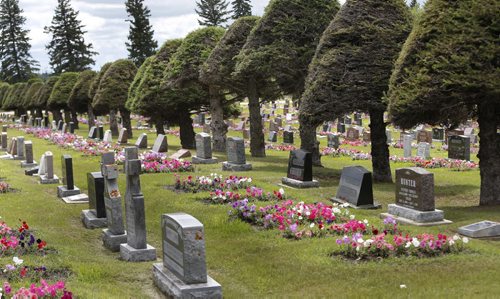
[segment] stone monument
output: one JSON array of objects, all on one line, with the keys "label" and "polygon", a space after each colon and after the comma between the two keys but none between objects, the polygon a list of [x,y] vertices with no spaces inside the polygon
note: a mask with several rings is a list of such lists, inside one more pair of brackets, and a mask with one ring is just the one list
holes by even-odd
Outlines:
[{"label": "stone monument", "polygon": [[246,162],[245,149],[244,144],[244,140],[240,138],[232,137],[227,138],[227,153],[228,161],[223,162],[222,170],[227,171],[248,171],[252,169],[252,165],[247,163]]},{"label": "stone monument", "polygon": [[105,189],[104,196],[108,228],[103,230],[103,245],[112,252],[119,252],[121,244],[127,243],[127,234],[124,228],[122,212],[122,204],[121,195],[118,188],[118,169],[116,165],[103,165],[103,173]]},{"label": "stone monument", "polygon": [[312,153],[304,151],[300,149],[298,150],[290,151],[289,163],[288,166],[287,177],[282,177],[282,183],[285,185],[297,188],[316,188],[320,186],[319,181],[313,180],[312,171],[313,167],[312,162]]},{"label": "stone monument", "polygon": [[212,157],[212,153],[211,136],[205,133],[200,133],[195,136],[196,144],[196,155],[192,159],[192,164],[214,164],[218,163],[218,159]]},{"label": "stone monument", "polygon": [[333,201],[342,204],[347,204],[351,207],[357,209],[376,209],[381,207],[381,205],[374,202],[372,182],[372,173],[361,166],[352,166],[348,167],[344,167],[342,171],[339,186],[336,195],[332,200]]}]

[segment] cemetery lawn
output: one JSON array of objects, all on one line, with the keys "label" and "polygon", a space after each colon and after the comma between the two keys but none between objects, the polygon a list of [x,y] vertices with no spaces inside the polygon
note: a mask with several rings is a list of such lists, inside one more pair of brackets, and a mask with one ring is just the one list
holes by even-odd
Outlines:
[{"label": "cemetery lawn", "polygon": [[[367,262],[353,262],[329,255],[339,249],[334,238],[310,239],[295,241],[282,238],[278,230],[260,230],[240,221],[229,221],[228,214],[229,206],[208,205],[200,201],[200,194],[177,194],[163,187],[174,183],[174,174],[145,174],[140,177],[145,200],[148,243],[157,248],[158,262],[162,259],[160,216],[165,213],[185,212],[200,220],[205,226],[208,274],[221,284],[225,298],[297,298],[392,297],[431,298],[493,297],[500,296],[500,240],[471,240],[465,253],[435,258],[396,258]],[[67,280],[67,287],[79,298],[161,298],[161,294],[154,288],[152,277],[152,262],[130,263],[118,260],[119,253],[111,253],[102,246],[101,229],[85,230],[80,220],[80,210],[89,208],[87,204],[67,205],[57,198],[55,185],[40,185],[36,178],[25,176],[17,161],[0,160],[0,176],[19,192],[0,194],[0,217],[12,227],[17,227],[19,219],[24,220],[47,242],[48,247],[58,251],[44,256],[23,256],[26,265],[44,265],[48,268],[69,268],[73,273]],[[500,207],[479,207],[479,170],[458,172],[446,169],[432,169],[435,176],[436,208],[444,210],[445,218],[454,221],[451,225],[427,228],[405,226],[402,228],[416,234],[424,232],[454,234],[460,226],[484,220],[500,221]],[[321,182],[321,189],[305,190],[285,189],[287,196],[310,203],[321,200],[325,202],[336,193],[342,166],[361,165],[371,170],[371,161],[353,161],[349,158],[322,157],[324,168],[314,168],[314,177]],[[75,174],[75,185],[87,192],[86,173],[99,171],[99,157],[82,157],[81,153],[64,149],[9,128],[9,137],[24,135],[27,140],[33,140],[35,158],[38,162],[42,152],[53,151],[55,173],[61,177],[60,156],[65,153],[72,155]],[[252,177],[256,185],[268,191],[276,190],[286,172],[289,152],[267,151],[268,157],[264,159],[250,158],[247,150],[247,161],[253,164],[254,171],[238,174]],[[358,219],[367,219],[374,224],[381,224],[379,214],[387,209],[387,204],[394,202],[394,184],[374,184],[375,200],[383,204],[383,209],[375,211],[352,211]],[[197,176],[222,173],[220,164],[196,166],[196,172],[180,174]],[[168,135],[169,153],[176,151],[180,146],[178,137]],[[0,268],[13,261],[11,257],[0,257]],[[119,181],[122,195],[125,191],[125,178],[122,174]],[[411,165],[390,163],[393,170]],[[82,125],[77,135],[86,136],[86,125]],[[154,142],[155,133],[148,133],[149,147]],[[432,150],[432,155],[445,157],[446,153]],[[391,149],[391,154],[402,156],[402,150]],[[225,161],[225,155],[216,154],[220,161]],[[241,132],[230,131],[230,135],[241,136]],[[141,132],[135,129],[133,142]],[[369,148],[360,147],[361,151],[370,152]],[[320,142],[326,146],[326,137]],[[22,286],[18,281],[14,286]]]}]

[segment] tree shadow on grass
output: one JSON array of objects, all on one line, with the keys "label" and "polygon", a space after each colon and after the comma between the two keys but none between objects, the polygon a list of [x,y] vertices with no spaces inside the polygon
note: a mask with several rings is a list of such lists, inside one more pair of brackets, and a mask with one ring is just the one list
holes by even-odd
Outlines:
[{"label": "tree shadow on grass", "polygon": [[445,216],[451,218],[455,222],[467,221],[468,222],[473,223],[485,220],[496,221],[500,221],[500,206],[465,206],[467,207],[459,206],[447,206],[443,207],[439,207],[445,211]]},{"label": "tree shadow on grass", "polygon": [[437,185],[439,186],[435,186],[434,190],[435,196],[442,196],[447,197],[465,194],[470,193],[473,191],[479,190],[479,186],[473,185],[447,185],[443,186]]}]

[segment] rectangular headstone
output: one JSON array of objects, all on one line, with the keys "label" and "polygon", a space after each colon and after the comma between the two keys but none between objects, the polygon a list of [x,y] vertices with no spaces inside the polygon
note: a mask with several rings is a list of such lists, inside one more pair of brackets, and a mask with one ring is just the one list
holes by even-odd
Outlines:
[{"label": "rectangular headstone", "polygon": [[74,122],[70,122],[69,125],[69,132],[70,134],[74,134],[75,128],[75,124]]},{"label": "rectangular headstone", "polygon": [[25,159],[27,164],[31,164],[34,162],[33,153],[33,146],[32,141],[26,141],[25,144]]},{"label": "rectangular headstone", "polygon": [[349,167],[344,167],[341,174],[340,184],[336,194],[336,198],[343,200],[355,206],[373,205],[374,203],[372,184],[372,174],[362,166],[351,166]]},{"label": "rectangular headstone", "polygon": [[470,137],[468,136],[463,135],[459,136],[455,136],[449,136],[448,143],[448,158],[450,159],[454,159],[465,160],[470,161]]},{"label": "rectangular headstone", "polygon": [[338,122],[337,125],[337,132],[341,134],[345,133],[345,124],[343,123]]},{"label": "rectangular headstone", "polygon": [[1,148],[3,149],[7,149],[8,145],[8,137],[6,132],[2,132],[1,135]]},{"label": "rectangular headstone", "polygon": [[138,138],[135,144],[135,146],[141,149],[143,149],[147,148],[147,135],[146,133],[142,133]]},{"label": "rectangular headstone", "polygon": [[103,126],[99,126],[97,129],[97,135],[96,139],[103,140],[104,136],[104,128]]},{"label": "rectangular headstone", "polygon": [[204,133],[200,133],[195,136],[196,143],[196,155],[198,158],[205,159],[212,159],[212,154],[211,137],[209,134]]},{"label": "rectangular headstone", "polygon": [[350,141],[355,141],[359,139],[359,132],[356,128],[352,127],[351,127],[347,130],[346,139]]},{"label": "rectangular headstone", "polygon": [[106,211],[104,201],[104,179],[101,172],[92,172],[87,174],[88,191],[89,201],[89,207],[91,210],[95,210],[96,218],[106,218]]},{"label": "rectangular headstone", "polygon": [[73,170],[72,157],[69,155],[62,155],[61,159],[62,171],[62,179],[63,183],[69,191],[70,190],[74,190],[74,183]]},{"label": "rectangular headstone", "polygon": [[290,155],[289,159],[287,176],[288,178],[300,181],[313,181],[312,172],[312,153],[304,151],[299,149],[299,150],[290,151]]},{"label": "rectangular headstone", "polygon": [[277,142],[277,133],[276,131],[272,131],[269,133],[269,137],[268,141],[271,142]]},{"label": "rectangular headstone", "polygon": [[412,155],[412,146],[413,136],[409,134],[403,134],[403,143],[404,157],[407,158],[411,157]]},{"label": "rectangular headstone", "polygon": [[438,140],[444,140],[444,135],[445,133],[443,128],[433,128],[432,137],[433,139]]},{"label": "rectangular headstone", "polygon": [[102,141],[109,143],[112,143],[112,134],[111,130],[107,130],[104,134]]},{"label": "rectangular headstone", "polygon": [[246,164],[246,158],[245,153],[244,140],[240,138],[233,137],[229,137],[227,140],[227,150],[228,162],[234,164]]},{"label": "rectangular headstone", "polygon": [[117,182],[118,178],[118,169],[116,165],[106,165],[102,167],[104,171],[103,174],[105,185],[104,199],[105,201],[106,213],[108,228],[109,232],[114,235],[121,235],[125,234],[123,220],[121,198]]},{"label": "rectangular headstone", "polygon": [[159,134],[156,139],[152,148],[152,151],[156,153],[163,153],[168,151],[168,145],[166,136],[162,134]]},{"label": "rectangular headstone", "polygon": [[45,172],[47,179],[52,179],[54,178],[53,159],[53,154],[50,152],[46,152],[45,155]]},{"label": "rectangular headstone", "polygon": [[286,129],[283,133],[283,143],[288,144],[293,144],[294,142],[294,133],[291,131],[286,131]]},{"label": "rectangular headstone", "polygon": [[366,142],[371,142],[371,132],[367,131],[366,130],[363,134],[363,141]]},{"label": "rectangular headstone", "polygon": [[16,147],[16,159],[21,160],[25,159],[24,158],[24,138],[23,136],[19,136],[18,138],[17,136]]},{"label": "rectangular headstone", "polygon": [[417,143],[423,142],[427,143],[432,144],[432,132],[425,130],[420,130],[422,131],[418,131],[417,136]]},{"label": "rectangular headstone", "polygon": [[430,159],[430,144],[425,142],[420,142],[418,145],[417,152],[416,156],[425,159]]},{"label": "rectangular headstone", "polygon": [[91,139],[96,139],[97,137],[97,128],[94,126],[93,125],[90,129],[89,133],[88,134],[88,138]]},{"label": "rectangular headstone", "polygon": [[127,144],[128,142],[128,133],[126,128],[122,128],[120,131],[118,139],[118,143],[121,144]]},{"label": "rectangular headstone", "polygon": [[396,169],[396,204],[405,207],[420,211],[435,211],[434,185],[434,178],[433,173],[429,172],[422,168],[415,167]]}]

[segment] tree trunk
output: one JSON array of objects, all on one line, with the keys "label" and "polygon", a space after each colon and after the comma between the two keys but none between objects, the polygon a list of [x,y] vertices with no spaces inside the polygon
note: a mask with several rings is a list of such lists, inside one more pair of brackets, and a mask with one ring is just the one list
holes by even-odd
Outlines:
[{"label": "tree trunk", "polygon": [[387,144],[386,125],[384,121],[384,111],[380,110],[372,110],[370,113],[371,148],[372,161],[373,173],[373,180],[377,182],[392,182],[392,177],[390,165],[389,154],[389,148]]},{"label": "tree trunk", "polygon": [[117,118],[116,113],[117,115],[117,111],[115,109],[111,109],[109,113],[110,129],[113,137],[118,137],[119,133]]},{"label": "tree trunk", "polygon": [[180,111],[179,117],[180,135],[181,144],[183,149],[195,149],[195,135],[192,124],[193,122],[188,111]]},{"label": "tree trunk", "polygon": [[161,135],[159,134],[165,135],[164,124],[164,123],[163,119],[159,118],[155,118],[155,120],[154,121],[157,135]]},{"label": "tree trunk", "polygon": [[61,119],[62,121],[62,116],[61,111],[56,109],[52,111],[53,119],[57,124]]},{"label": "tree trunk", "polygon": [[89,130],[90,132],[90,128],[95,126],[95,117],[94,110],[91,103],[89,103],[88,106],[88,122]]},{"label": "tree trunk", "polygon": [[313,165],[316,166],[322,166],[321,161],[321,156],[319,150],[319,142],[317,141],[316,132],[317,125],[309,123],[301,119],[300,126],[301,149],[312,153]]},{"label": "tree trunk", "polygon": [[500,205],[500,135],[497,130],[500,126],[498,114],[500,116],[500,105],[486,101],[478,107],[479,118],[478,116],[480,142],[479,147],[479,153],[477,156],[479,160],[481,182],[480,201],[480,206]]},{"label": "tree trunk", "polygon": [[72,110],[71,112],[72,120],[73,124],[74,122],[74,129],[79,129],[79,125],[78,116],[76,112],[77,111]]},{"label": "tree trunk", "polygon": [[250,79],[248,85],[249,112],[250,116],[250,149],[252,157],[266,157],[264,136],[262,123],[262,119],[260,107],[259,97],[257,93],[257,88],[256,83],[254,79]]},{"label": "tree trunk", "polygon": [[129,139],[133,138],[133,136],[132,125],[130,116],[131,112],[124,108],[122,109],[120,109],[120,114],[122,118],[122,122],[123,128],[127,129],[128,137]]},{"label": "tree trunk", "polygon": [[224,100],[222,95],[211,87],[210,90],[210,104],[211,120],[212,144],[212,150],[215,152],[226,152],[226,135],[228,131],[228,127],[224,120],[224,114],[222,101]]}]

